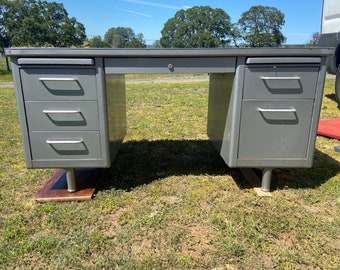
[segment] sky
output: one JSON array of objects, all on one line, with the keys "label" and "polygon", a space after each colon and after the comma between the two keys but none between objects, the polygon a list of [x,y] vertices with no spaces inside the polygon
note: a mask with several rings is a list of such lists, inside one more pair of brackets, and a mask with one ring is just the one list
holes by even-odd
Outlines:
[{"label": "sky", "polygon": [[285,23],[281,30],[287,39],[285,44],[306,44],[311,38],[313,32],[320,32],[320,26],[322,10],[322,0],[219,0],[173,0],[169,1],[161,0],[47,0],[50,2],[54,1],[63,4],[68,13],[69,17],[74,17],[85,26],[87,38],[91,38],[98,35],[103,37],[108,30],[113,27],[130,27],[136,34],[142,33],[147,44],[151,44],[156,40],[161,39],[161,32],[167,20],[173,17],[178,10],[183,9],[187,9],[194,6],[205,6],[209,5],[213,8],[222,8],[231,18],[231,22],[236,23],[243,12],[247,11],[253,6],[259,5],[266,6],[275,7],[285,14]]}]

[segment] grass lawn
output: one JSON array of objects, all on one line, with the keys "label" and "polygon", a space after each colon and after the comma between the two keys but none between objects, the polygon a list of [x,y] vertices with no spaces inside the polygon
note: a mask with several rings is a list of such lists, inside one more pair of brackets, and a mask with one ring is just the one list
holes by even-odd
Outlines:
[{"label": "grass lawn", "polygon": [[[0,269],[213,269],[217,270],[248,269],[340,269],[340,154],[333,150],[340,141],[318,136],[313,169],[278,169],[273,172],[272,197],[258,197],[237,169],[228,168],[207,140],[206,129],[208,82],[155,82],[127,84],[128,133],[119,153],[111,168],[105,171],[94,199],[86,202],[36,203],[33,197],[55,171],[51,170],[29,170],[25,167],[14,93],[12,88],[0,89]],[[334,100],[334,80],[328,79],[326,83],[321,119],[338,117],[340,113]]]},{"label": "grass lawn", "polygon": [[[0,83],[3,82],[1,83],[7,82],[11,82],[12,80],[12,75],[11,71],[7,71],[6,59],[4,57],[0,57]],[[9,62],[10,64],[10,60],[8,60]]]}]

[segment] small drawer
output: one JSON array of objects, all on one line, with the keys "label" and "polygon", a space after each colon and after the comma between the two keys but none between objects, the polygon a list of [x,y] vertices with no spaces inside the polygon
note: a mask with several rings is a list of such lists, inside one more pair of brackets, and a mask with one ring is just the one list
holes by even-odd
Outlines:
[{"label": "small drawer", "polygon": [[20,70],[24,95],[25,100],[38,100],[36,101],[45,100],[97,100],[97,95],[96,82],[95,69],[78,69],[66,68],[60,69],[24,68]]},{"label": "small drawer", "polygon": [[31,131],[46,130],[56,130],[54,131],[63,130],[98,130],[99,128],[98,106],[96,101],[70,102],[51,102],[29,101],[25,103],[26,107],[28,127]]},{"label": "small drawer", "polygon": [[315,94],[319,68],[317,67],[301,67],[297,68],[293,67],[247,67],[245,70],[244,95],[245,99],[281,98],[290,98],[294,99],[299,98],[314,98]]},{"label": "small drawer", "polygon": [[222,73],[235,72],[236,58],[234,57],[161,57],[149,58],[151,57],[134,57],[130,58],[126,57],[127,58],[105,58],[105,67],[106,73],[120,74],[131,73],[193,73],[197,72],[210,73]]},{"label": "small drawer", "polygon": [[246,100],[242,102],[242,112],[240,128],[239,145],[239,150],[238,157],[241,159],[273,159],[277,158],[284,159],[303,159],[307,157],[307,153],[309,142],[312,115],[314,104],[313,100],[292,100],[278,101],[266,100],[262,101],[254,100]]},{"label": "small drawer", "polygon": [[92,131],[76,132],[68,131],[70,132],[44,132],[32,131],[29,133],[30,137],[32,156],[32,160],[70,160],[71,164],[72,159],[101,159],[100,140],[100,136],[99,132]]}]

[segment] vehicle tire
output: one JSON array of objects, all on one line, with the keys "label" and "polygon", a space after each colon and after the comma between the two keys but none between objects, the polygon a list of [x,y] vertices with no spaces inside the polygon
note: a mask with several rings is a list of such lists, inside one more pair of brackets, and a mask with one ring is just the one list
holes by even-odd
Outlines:
[{"label": "vehicle tire", "polygon": [[338,107],[340,107],[340,65],[337,69],[337,71],[335,81],[335,94],[336,100],[338,104]]}]

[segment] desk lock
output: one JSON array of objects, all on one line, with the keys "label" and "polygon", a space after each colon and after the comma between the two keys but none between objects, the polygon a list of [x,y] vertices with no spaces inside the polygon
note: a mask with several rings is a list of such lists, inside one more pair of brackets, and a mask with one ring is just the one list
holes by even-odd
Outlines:
[{"label": "desk lock", "polygon": [[168,64],[168,66],[167,66],[170,71],[173,72],[174,70],[174,68],[172,64]]}]

